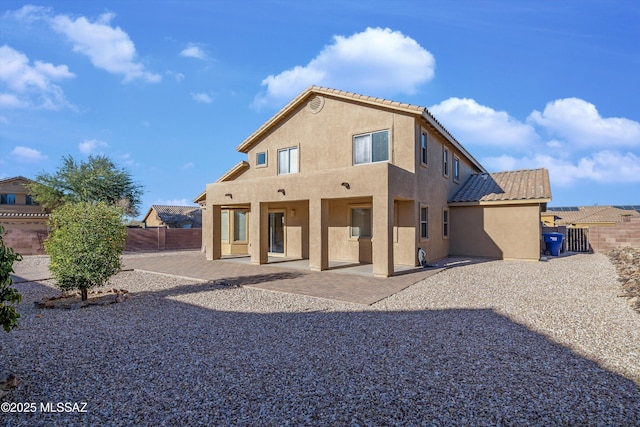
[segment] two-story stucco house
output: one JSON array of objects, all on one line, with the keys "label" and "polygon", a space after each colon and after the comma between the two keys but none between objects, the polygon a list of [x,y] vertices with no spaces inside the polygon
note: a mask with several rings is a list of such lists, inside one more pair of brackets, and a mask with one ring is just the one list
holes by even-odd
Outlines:
[{"label": "two-story stucco house", "polygon": [[[461,199],[452,199],[472,177],[483,177],[482,182],[497,183],[477,160],[423,107],[314,86],[304,91],[239,145],[237,149],[248,156],[214,183],[208,184],[205,191],[196,201],[204,205],[203,220],[203,243],[208,259],[218,259],[226,255],[248,254],[252,263],[263,264],[272,256],[307,259],[311,270],[327,270],[332,260],[371,264],[375,276],[391,276],[395,265],[417,266],[417,248],[426,249],[428,261],[450,256],[452,247],[460,248],[459,253],[464,255],[464,224],[456,225],[456,210],[460,211],[461,222],[467,222],[471,216],[475,225],[487,202],[494,208],[500,204],[513,208],[527,205],[535,211],[535,220],[526,226],[518,223],[513,232],[524,227],[527,238],[534,237],[525,251],[520,248],[489,252],[486,256],[539,259],[540,207],[551,198],[546,170],[527,171],[525,179],[546,179],[541,190],[519,196],[518,191],[486,201],[487,195],[477,185]],[[483,256],[482,243],[475,245],[470,255]],[[507,216],[518,215],[517,211],[509,210]],[[496,185],[484,188],[495,191]]]}]

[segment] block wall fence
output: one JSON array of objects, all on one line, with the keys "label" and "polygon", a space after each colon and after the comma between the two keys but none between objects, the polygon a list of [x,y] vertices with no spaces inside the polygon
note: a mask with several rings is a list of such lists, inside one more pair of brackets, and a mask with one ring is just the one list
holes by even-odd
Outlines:
[{"label": "block wall fence", "polygon": [[627,221],[620,222],[614,227],[589,227],[589,241],[594,252],[601,253],[618,247],[625,246],[636,248],[640,248],[640,218],[636,217],[632,217]]},{"label": "block wall fence", "polygon": [[[169,229],[165,228],[139,229],[129,229],[125,248],[125,252],[138,252],[149,251],[202,249],[202,229]],[[632,217],[627,221],[618,223],[615,227],[589,227],[589,242],[594,252],[601,253],[617,247],[628,246],[635,248],[640,248],[640,218]],[[38,255],[45,254],[43,243],[48,234],[47,230],[32,230],[10,229],[5,231],[3,237],[5,245],[12,248],[18,253],[25,255]]]},{"label": "block wall fence", "polygon": [[[125,252],[141,252],[150,251],[200,249],[202,248],[202,229],[169,229],[165,228],[143,229],[134,229],[132,228],[127,230],[128,234],[125,246]],[[12,229],[4,231],[3,238],[5,245],[12,248],[18,253],[24,255],[41,255],[46,254],[43,243],[48,234],[48,230],[31,230]]]}]

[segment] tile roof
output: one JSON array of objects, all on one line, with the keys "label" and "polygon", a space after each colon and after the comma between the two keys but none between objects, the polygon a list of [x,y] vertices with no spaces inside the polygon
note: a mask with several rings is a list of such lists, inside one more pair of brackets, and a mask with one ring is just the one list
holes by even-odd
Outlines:
[{"label": "tile roof", "polygon": [[546,213],[553,214],[560,218],[555,221],[557,225],[567,225],[581,223],[613,223],[622,222],[624,217],[640,217],[640,213],[633,209],[622,209],[612,206],[578,206],[580,207],[562,208],[548,208]]},{"label": "tile roof", "polygon": [[162,222],[166,224],[175,224],[175,223],[191,221],[196,225],[197,224],[201,227],[202,219],[201,221],[202,211],[200,207],[192,206],[178,206],[156,205],[152,205],[151,209],[155,210]]},{"label": "tile roof", "polygon": [[449,203],[468,204],[485,204],[509,202],[514,203],[537,202],[549,202],[551,198],[551,191],[548,171],[543,168],[532,170],[522,170],[494,173],[472,174],[456,193],[449,199]]},{"label": "tile roof", "polygon": [[0,217],[27,217],[48,218],[49,214],[44,212],[32,213],[34,212],[0,212]]},{"label": "tile roof", "polygon": [[13,177],[0,179],[0,184],[2,183],[20,179],[22,180],[29,181],[29,182],[33,180],[30,179],[22,176],[17,176]]}]

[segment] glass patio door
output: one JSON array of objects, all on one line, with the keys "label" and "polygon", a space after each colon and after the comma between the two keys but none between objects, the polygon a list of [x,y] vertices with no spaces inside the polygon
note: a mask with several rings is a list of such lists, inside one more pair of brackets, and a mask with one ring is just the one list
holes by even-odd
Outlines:
[{"label": "glass patio door", "polygon": [[268,228],[269,238],[269,253],[276,254],[284,254],[285,250],[284,239],[285,238],[284,233],[285,219],[284,212],[269,212],[268,215],[269,230]]}]

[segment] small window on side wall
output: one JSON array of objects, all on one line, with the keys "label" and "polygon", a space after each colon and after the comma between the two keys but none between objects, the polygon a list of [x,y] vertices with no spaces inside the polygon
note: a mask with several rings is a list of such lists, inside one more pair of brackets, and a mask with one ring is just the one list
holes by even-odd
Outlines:
[{"label": "small window on side wall", "polygon": [[460,180],[460,159],[456,156],[454,154],[453,167],[453,178],[456,183]]},{"label": "small window on side wall", "polygon": [[449,236],[449,210],[444,208],[443,213],[443,238],[448,238]]},{"label": "small window on side wall", "polygon": [[427,145],[428,137],[426,132],[422,130],[421,137],[421,164],[426,165],[427,165]]},{"label": "small window on side wall", "polygon": [[428,207],[424,206],[420,206],[420,237],[423,241],[424,240],[428,239],[429,235],[428,230],[428,223],[429,211]]},{"label": "small window on side wall", "polygon": [[448,163],[449,155],[449,151],[445,146],[443,149],[443,175],[446,177],[450,176],[449,175],[449,170],[448,166],[449,162]]},{"label": "small window on side wall", "polygon": [[267,165],[267,153],[266,151],[264,152],[258,152],[256,155],[256,167],[266,167]]}]

